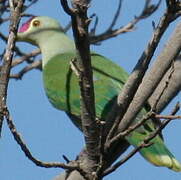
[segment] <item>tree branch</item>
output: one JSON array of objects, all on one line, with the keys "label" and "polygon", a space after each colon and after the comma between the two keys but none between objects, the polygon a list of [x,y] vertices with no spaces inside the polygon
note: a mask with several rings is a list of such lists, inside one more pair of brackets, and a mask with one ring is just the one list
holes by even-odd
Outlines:
[{"label": "tree branch", "polygon": [[163,119],[173,120],[177,119],[181,119],[181,115],[176,115],[178,116],[174,115],[155,115],[156,118]]},{"label": "tree branch", "polygon": [[[113,172],[123,164],[126,162],[142,148],[151,145],[148,141],[149,141],[157,135],[161,130],[161,129],[165,128],[165,127],[170,121],[174,119],[173,117],[178,117],[174,115],[179,111],[180,107],[180,105],[181,104],[177,103],[173,110],[170,114],[171,115],[164,116],[165,117],[169,117],[170,116],[169,120],[166,120],[161,123],[160,124],[158,128],[151,134],[146,138],[145,139],[142,143],[139,144],[141,145],[131,151],[129,154],[119,161],[112,166],[107,168],[103,173],[103,176],[105,176]],[[86,180],[76,171],[74,171],[70,173],[70,175],[67,180]],[[63,174],[62,174],[56,177],[54,180],[66,180],[65,175],[67,173]],[[146,114],[148,115],[144,118],[143,118],[142,122],[146,120],[151,116],[149,115],[154,115],[156,117],[158,116],[163,117],[160,115],[154,114],[150,113],[152,114]],[[126,130],[125,132],[125,136],[127,134],[129,130]],[[136,128],[136,126],[132,127],[135,128]]]},{"label": "tree branch", "polygon": [[[140,75],[143,77],[148,65],[157,46],[163,34],[168,27],[171,22],[172,22],[173,18],[173,14],[166,12],[160,21],[160,22],[156,28],[153,36],[148,45],[148,46],[141,57],[137,67],[138,69],[135,68],[135,70],[139,70],[140,67],[144,67],[144,72]],[[112,146],[110,150],[108,153],[110,154],[106,154],[106,159],[102,159],[106,161],[108,160],[110,162],[105,162],[107,163],[104,167],[108,168],[113,162],[114,160],[118,158],[120,154],[122,154],[129,145],[124,143],[124,141],[120,141],[121,143],[122,144],[117,143],[115,147],[115,143],[113,148]],[[72,173],[71,171],[69,178],[68,176],[68,180],[83,180],[84,178],[78,175],[80,174],[74,170]],[[112,126],[107,124],[107,121],[110,121],[110,118],[113,118],[109,116],[107,119],[106,123],[106,126],[110,127],[108,129]],[[57,180],[61,180],[60,179],[64,180],[64,175],[63,175],[59,178],[61,179],[57,178]],[[159,132],[160,130],[156,129],[159,130],[155,133],[155,137]],[[114,110],[120,112],[118,107],[118,109]],[[142,78],[138,80],[141,82]],[[76,173],[76,176],[74,176],[74,173]],[[135,92],[132,97],[133,99]],[[81,74],[79,73],[78,73],[79,75]],[[114,135],[114,134],[115,133],[111,134]],[[118,147],[122,146],[121,147],[121,148]],[[137,88],[135,91],[136,92]],[[78,70],[80,70],[79,68]],[[118,115],[117,113],[116,115]],[[115,117],[114,115],[113,117]],[[118,133],[117,131],[116,133]],[[122,145],[124,144],[124,146]],[[151,6],[150,7],[151,9]],[[129,107],[129,104],[128,105]]]},{"label": "tree branch", "polygon": [[88,176],[92,180],[97,178],[93,174],[93,172],[96,172],[97,166],[99,159],[99,130],[98,126],[96,122],[94,94],[93,80],[92,76],[91,61],[90,53],[89,42],[88,28],[89,20],[87,16],[88,1],[84,0],[73,0],[72,2],[74,9],[73,11],[69,9],[65,0],[63,1],[61,0],[61,3],[65,11],[70,15],[71,15],[73,32],[74,36],[77,53],[77,59],[76,63],[79,70],[79,82],[81,94],[81,111],[82,127],[86,144],[87,158],[88,164],[87,162],[87,167],[81,167],[87,170]]},{"label": "tree branch", "polygon": [[129,135],[129,134],[141,126],[149,119],[152,117],[153,117],[155,116],[152,116],[156,114],[151,111],[147,113],[140,121],[133,125],[129,127],[125,130],[119,133],[113,137],[113,138],[106,142],[105,147],[105,149],[109,149],[111,146],[113,144],[119,141],[121,141],[121,139],[125,138],[125,136]]},{"label": "tree branch", "polygon": [[11,74],[10,77],[10,78],[18,80],[21,80],[25,73],[27,73],[27,72],[32,70],[33,69],[41,69],[42,65],[41,67],[42,63],[42,61],[41,60],[37,60],[35,61],[29,65],[23,68],[22,70],[15,74]]},{"label": "tree branch", "polygon": [[[162,79],[161,81],[151,96],[148,101],[152,109],[154,105],[157,99],[157,98],[160,94],[163,89],[163,88],[167,83],[167,87],[159,100],[156,106],[156,108],[154,108],[154,110],[156,113],[160,113],[168,104],[180,91],[181,89],[181,72],[180,74],[181,66],[181,56],[179,55],[174,62],[172,67],[170,67],[170,68]],[[168,78],[173,68],[173,73],[170,78],[170,79]]]},{"label": "tree branch", "polygon": [[116,24],[117,21],[120,14],[121,9],[123,0],[119,0],[119,3],[116,11],[113,19],[110,25],[107,30],[107,32],[111,31]]},{"label": "tree branch", "polygon": [[161,1],[162,0],[159,0],[157,4],[151,4],[151,2],[150,0],[146,0],[145,3],[144,7],[140,15],[134,17],[134,19],[127,24],[117,29],[112,30],[114,29],[113,28],[117,19],[119,15],[122,3],[122,0],[118,1],[120,2],[118,6],[117,13],[115,15],[111,24],[107,29],[106,31],[98,35],[90,36],[90,42],[93,44],[95,44],[101,41],[102,41],[118,36],[120,34],[133,31],[135,29],[135,25],[142,20],[150,16],[159,8]]},{"label": "tree branch", "polygon": [[19,58],[13,60],[12,63],[11,67],[15,67],[16,65],[20,64],[25,61],[27,61],[27,59],[29,59],[33,57],[33,58],[40,54],[40,49],[36,49],[31,52],[22,56]]},{"label": "tree branch", "polygon": [[61,163],[57,162],[51,162],[53,163],[48,162],[44,162],[37,159],[32,155],[30,151],[26,145],[23,141],[20,135],[17,131],[15,126],[10,116],[8,109],[6,109],[8,108],[4,109],[4,113],[10,130],[13,135],[15,140],[20,146],[22,150],[25,154],[29,160],[30,160],[38,166],[48,168],[60,168],[72,170],[79,170],[79,166],[78,163],[74,162],[72,162],[68,164]]},{"label": "tree branch", "polygon": [[105,176],[106,175],[111,173],[121,166],[121,165],[127,161],[134,155],[138,152],[140,151],[140,149],[150,146],[152,143],[149,142],[158,135],[168,124],[172,119],[173,121],[173,118],[169,118],[169,119],[163,121],[159,127],[147,137],[142,141],[144,142],[141,142],[139,146],[134,149],[125,157],[116,163],[111,167],[105,170],[103,175]]},{"label": "tree branch", "polygon": [[133,99],[130,105],[129,104],[129,108],[121,121],[120,125],[119,126],[119,130],[121,131],[128,127],[132,122],[137,114],[154,91],[157,86],[166,72],[169,68],[174,59],[177,57],[181,49],[181,24],[178,24],[176,28],[170,39],[161,53],[157,58],[149,72],[146,74]]},{"label": "tree branch", "polygon": [[[123,117],[127,110],[142,80],[145,74],[152,57],[155,51],[162,36],[168,27],[171,22],[171,18],[173,15],[169,13],[166,10],[166,12],[160,20],[156,28],[155,29],[152,37],[146,48],[139,59],[136,65],[123,88],[120,93],[118,97],[118,102],[113,106],[112,111],[108,117],[106,132],[107,133],[112,125],[113,122],[116,116],[116,119],[113,126],[110,131],[107,137],[107,139],[109,139],[113,136],[118,125],[120,121]],[[122,130],[126,127],[120,129],[122,129]]]},{"label": "tree branch", "polygon": [[3,60],[3,64],[0,70],[0,133],[1,135],[1,130],[4,117],[4,110],[6,107],[7,90],[8,86],[10,70],[11,68],[11,64],[13,56],[13,49],[15,45],[15,39],[18,26],[19,23],[21,10],[23,6],[24,2],[24,0],[19,0],[16,5],[16,6],[14,5],[12,0],[9,0],[10,9],[11,13],[10,24],[9,29],[9,33],[7,45]]},{"label": "tree branch", "polygon": [[[122,159],[116,163],[111,167],[108,168],[104,171],[103,176],[105,176],[111,173],[121,166],[123,164],[126,162],[141,149],[145,147],[147,147],[151,145],[150,141],[158,135],[172,120],[176,119],[180,119],[181,117],[179,116],[175,116],[175,114],[179,111],[180,107],[179,103],[177,103],[170,115],[163,116],[163,115],[154,114],[153,112],[149,113],[148,113],[146,117],[142,119],[142,123],[150,117],[154,115],[155,118],[165,118],[167,119],[161,122],[160,122],[159,126],[156,128],[154,132],[153,132],[141,142],[139,146],[131,151],[129,154]],[[129,131],[129,129],[125,131],[123,135],[126,135],[130,133],[133,129],[138,127],[138,126],[142,124],[139,121],[138,124],[133,126]]]},{"label": "tree branch", "polygon": [[123,164],[126,162],[138,152],[141,150],[139,149],[143,149],[142,148],[150,146],[152,144],[147,143],[149,144],[146,144],[147,140],[146,142],[146,138],[138,147],[132,150],[129,154],[119,161],[112,166],[105,170],[103,174],[103,176],[105,176],[113,172]]}]

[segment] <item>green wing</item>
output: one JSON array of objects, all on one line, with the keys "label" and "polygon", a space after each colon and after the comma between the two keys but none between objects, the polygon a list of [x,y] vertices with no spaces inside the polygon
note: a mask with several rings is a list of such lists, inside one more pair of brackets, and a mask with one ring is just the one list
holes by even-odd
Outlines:
[{"label": "green wing", "polygon": [[[43,77],[46,93],[49,99],[53,106],[76,116],[80,116],[80,92],[78,82],[78,78],[72,70],[70,66],[70,60],[74,58],[76,54],[70,53],[66,53],[57,56],[50,60],[44,68],[43,73]],[[128,75],[125,71],[115,64],[101,56],[97,54],[92,54],[93,77],[95,93],[96,111],[97,117],[101,117],[106,114],[108,107],[109,109],[108,103],[117,96],[118,93],[127,79]]]},{"label": "green wing", "polygon": [[[64,111],[68,114],[75,125],[81,129],[80,114],[80,92],[77,78],[75,74],[70,67],[70,60],[75,57],[75,53],[67,53],[56,56],[50,60],[44,68],[43,73],[44,84],[47,96],[52,104],[56,108]],[[104,57],[97,54],[91,53],[92,61],[94,88],[95,92],[96,114],[99,118],[104,119],[111,108],[119,92],[122,88],[128,77],[128,75],[123,69]],[[175,171],[181,171],[181,164],[177,161],[164,144],[162,139],[158,134],[152,141],[154,144],[146,148],[143,148],[140,152],[145,159],[157,166],[165,166]],[[136,147],[155,129],[153,123],[150,119],[147,123],[142,126],[126,137],[127,141],[131,144]],[[134,122],[136,122],[140,120],[146,112],[144,108],[138,115]]]}]

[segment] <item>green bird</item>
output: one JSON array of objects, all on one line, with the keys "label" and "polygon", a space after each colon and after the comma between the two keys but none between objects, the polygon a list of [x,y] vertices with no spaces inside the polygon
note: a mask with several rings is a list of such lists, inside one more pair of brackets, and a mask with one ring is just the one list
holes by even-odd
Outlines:
[{"label": "green bird", "polygon": [[[46,94],[51,104],[56,108],[60,110],[65,111],[76,126],[81,130],[80,109],[80,91],[78,82],[78,78],[72,70],[70,63],[72,59],[76,57],[76,52],[74,43],[63,31],[59,23],[54,19],[44,16],[39,16],[37,17],[33,17],[21,26],[17,35],[17,40],[27,42],[37,46],[41,49],[42,57],[43,81]],[[93,52],[91,53],[93,76],[95,95],[95,100],[96,116],[101,119],[105,119],[117,96],[128,78],[128,73],[120,67],[105,57]],[[165,145],[159,134],[152,141],[152,145],[146,148],[141,149],[140,152],[143,157],[151,163],[157,166],[164,166],[178,172],[181,172],[181,165],[175,158]],[[128,142],[136,148],[149,134],[155,130],[155,126],[152,120],[150,120],[129,135],[125,137]],[[138,115],[135,122],[139,121],[147,112],[144,108]]]}]

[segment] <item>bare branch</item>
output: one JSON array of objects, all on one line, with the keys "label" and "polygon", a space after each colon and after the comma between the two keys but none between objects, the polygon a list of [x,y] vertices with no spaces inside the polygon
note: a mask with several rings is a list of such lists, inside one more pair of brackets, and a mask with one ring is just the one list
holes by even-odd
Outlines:
[{"label": "bare branch", "polygon": [[[110,140],[111,141],[106,142],[105,147],[107,149],[109,149],[112,144],[114,144],[114,143],[119,141],[123,138],[128,135],[135,130],[144,124],[147,120],[151,118],[162,119],[168,119],[172,120],[176,119],[180,119],[181,117],[180,115],[175,115],[176,113],[179,109],[180,108],[179,103],[177,103],[173,110],[174,111],[170,114],[172,115],[162,115],[156,114],[152,111],[148,112],[142,119],[143,120],[141,120],[135,124],[129,127],[124,131],[119,133]],[[161,125],[161,122],[160,123]]]},{"label": "bare branch", "polygon": [[94,19],[92,18],[95,17],[95,21],[93,26],[90,30],[89,34],[90,38],[91,36],[95,36],[97,25],[98,27],[98,18],[96,14],[92,14],[90,17],[90,19]]},{"label": "bare branch", "polygon": [[151,111],[147,113],[142,119],[143,120],[141,120],[135,124],[129,127],[125,130],[124,131],[119,133],[116,135],[110,140],[106,142],[105,147],[107,149],[109,149],[113,143],[114,144],[116,142],[120,141],[122,139],[126,136],[128,135],[135,130],[141,126],[149,119],[152,117],[154,117],[155,113],[154,113]]},{"label": "bare branch", "polygon": [[152,1],[150,0],[145,0],[145,4],[143,9],[140,15],[139,16],[140,19],[144,19],[148,17],[154,13],[159,7],[161,3],[162,0],[159,0],[157,4],[152,4]]},{"label": "bare branch", "polygon": [[86,144],[87,158],[88,164],[87,162],[87,167],[83,167],[87,172],[90,180],[94,178],[96,174],[92,172],[96,172],[97,166],[99,159],[99,130],[98,126],[96,122],[94,92],[92,73],[90,52],[89,41],[88,28],[89,20],[87,17],[87,10],[89,1],[83,0],[78,0],[72,1],[74,10],[70,9],[66,1],[61,0],[62,5],[67,13],[71,15],[73,31],[75,41],[75,45],[77,50],[77,59],[76,63],[79,70],[79,81],[81,96],[81,111],[82,127]]},{"label": "bare branch", "polygon": [[63,29],[63,30],[65,33],[70,29],[72,25],[71,20]]},{"label": "bare branch", "polygon": [[[180,70],[181,68],[181,56],[178,56],[174,62],[173,66],[171,67],[170,68],[162,79],[161,81],[149,99],[150,100],[148,100],[151,107],[156,113],[160,113],[168,104],[178,93],[181,89],[181,80],[180,82],[181,76]],[[153,108],[153,107],[156,102],[156,100],[163,90],[163,86],[164,88],[167,83],[167,87],[165,90],[156,106],[156,108]],[[173,72],[172,76],[171,74],[170,80],[169,77],[172,70]]]},{"label": "bare branch", "polygon": [[145,1],[145,5],[142,11],[139,16],[135,16],[133,20],[128,23],[128,24],[124,26],[114,30],[112,29],[115,24],[121,9],[122,2],[121,0],[118,2],[120,2],[118,7],[117,12],[115,15],[111,24],[105,32],[99,35],[91,36],[90,37],[90,42],[93,44],[95,44],[101,41],[103,41],[111,38],[114,37],[118,36],[120,34],[133,31],[135,29],[135,25],[141,20],[146,18],[152,15],[158,8],[161,2],[161,0],[159,0],[157,4],[150,4],[150,1]]},{"label": "bare branch", "polygon": [[11,19],[9,29],[9,35],[7,43],[6,51],[5,51],[3,64],[0,71],[0,133],[1,135],[1,130],[4,117],[3,114],[4,108],[6,107],[7,89],[9,80],[9,76],[10,72],[11,64],[13,56],[13,49],[15,45],[15,40],[17,29],[19,23],[21,10],[23,6],[24,0],[19,0],[16,6],[15,7],[12,0],[9,0],[10,7],[11,13]]},{"label": "bare branch", "polygon": [[180,109],[180,102],[177,102],[175,106],[170,114],[173,115],[175,115]]},{"label": "bare branch", "polygon": [[106,30],[106,32],[99,35],[93,36],[90,37],[90,41],[92,44],[96,44],[100,42],[101,41],[102,41],[118,36],[120,34],[127,33],[125,32],[130,32],[134,30],[134,25],[132,25],[136,23],[135,22],[132,22],[128,23],[128,24],[124,26],[119,28],[119,29],[109,31],[108,33]]},{"label": "bare branch", "polygon": [[116,163],[115,164],[104,171],[103,176],[105,176],[113,172],[123,164],[126,162],[138,152],[141,150],[139,149],[143,149],[142,148],[150,146],[152,144],[146,143],[146,139],[144,142],[143,140],[143,144],[142,142],[138,147],[134,149],[125,157]]},{"label": "bare branch", "polygon": [[11,73],[10,78],[17,79],[21,80],[25,73],[26,73],[32,70],[33,69],[41,69],[42,61],[40,60],[36,60],[38,61],[35,61],[29,65],[25,67],[19,72],[16,74],[12,74]]},{"label": "bare branch", "polygon": [[113,19],[109,27],[108,27],[107,31],[111,31],[115,25],[117,21],[120,14],[121,9],[123,0],[119,0],[119,3],[116,11]]},{"label": "bare branch", "polygon": [[22,150],[25,154],[29,160],[30,160],[38,166],[48,168],[60,168],[72,170],[76,170],[80,169],[77,167],[79,167],[77,163],[76,162],[68,164],[61,163],[55,162],[49,163],[51,162],[44,162],[39,160],[34,157],[33,156],[30,151],[26,145],[23,141],[20,135],[17,131],[15,126],[11,118],[8,110],[6,108],[4,111],[5,117],[6,117],[9,128],[14,137],[14,138],[16,141],[20,146]]},{"label": "bare branch", "polygon": [[24,55],[25,56],[21,56],[21,57],[16,59],[12,61],[12,65],[10,66],[14,67],[19,64],[25,61],[28,61],[26,60],[32,57],[34,57],[40,54],[40,49],[37,49],[33,50],[33,51],[29,53]]},{"label": "bare branch", "polygon": [[166,3],[168,12],[173,14],[172,19],[174,20],[181,15],[181,4],[180,0],[166,0]]},{"label": "bare branch", "polygon": [[75,11],[74,13],[75,10],[71,8],[69,8],[68,2],[65,0],[60,0],[61,4],[64,9],[64,10],[67,14],[71,16],[74,15]]},{"label": "bare branch", "polygon": [[[1,17],[4,13],[5,12],[7,11],[7,5],[8,7],[7,3],[8,5],[7,0],[1,0],[0,5],[0,15]],[[1,19],[0,21],[1,23]]]},{"label": "bare branch", "polygon": [[25,10],[29,8],[37,2],[39,0],[34,0],[30,1],[30,2],[25,8]]},{"label": "bare branch", "polygon": [[149,142],[158,135],[159,135],[162,130],[166,127],[171,120],[178,119],[178,118],[180,119],[181,117],[179,116],[175,117],[177,116],[168,115],[168,116],[155,115],[155,117],[165,117],[168,119],[163,121],[162,122],[159,127],[158,126],[154,132],[153,132],[140,143],[140,145],[131,151],[127,156],[116,163],[111,167],[105,170],[103,175],[105,176],[106,175],[111,173],[121,166],[124,163],[128,160],[134,155],[138,152],[141,150],[139,149],[145,148],[153,144]]},{"label": "bare branch", "polygon": [[[177,57],[181,49],[181,24],[178,24],[173,34],[170,39],[167,43],[164,49],[158,57],[154,64],[150,70],[145,76],[132,101],[130,105],[128,110],[121,121],[120,125],[119,126],[119,130],[125,129],[125,128],[129,126],[132,121],[139,111],[143,106],[147,100],[154,91],[157,86],[164,75],[169,68],[174,59]],[[159,70],[158,72],[158,67],[162,67]],[[173,45],[174,42],[174,47]]]},{"label": "bare branch", "polygon": [[181,115],[175,116],[177,115],[155,115],[156,118],[163,119],[175,120],[176,119],[181,119]]},{"label": "bare branch", "polygon": [[[157,97],[154,104],[151,106],[153,107],[151,107],[154,112],[156,112],[157,106],[161,98],[168,87],[168,85],[170,81],[174,71],[174,69],[173,64],[175,63],[172,63],[170,69],[169,68],[170,72],[168,76],[168,79],[166,80],[161,92],[160,93]],[[160,84],[159,82],[158,86]]]},{"label": "bare branch", "polygon": [[[171,15],[166,12],[160,20],[158,25],[157,26],[154,31],[153,36],[138,61],[133,71],[129,77],[128,80],[124,86],[118,97],[118,104],[116,104],[113,108],[113,113],[112,111],[108,117],[109,122],[108,120],[106,131],[108,131],[111,126],[110,124],[111,124],[114,119],[113,118],[117,115],[116,121],[115,121],[113,126],[106,139],[110,139],[113,135],[116,129],[119,122],[123,117],[137,90],[144,76],[152,57],[161,38],[163,34],[166,30],[170,23],[171,23],[170,18]],[[125,124],[126,126],[122,127],[121,129],[123,130],[127,125]],[[111,114],[115,113],[114,114],[114,115]]]},{"label": "bare branch", "polygon": [[[132,150],[129,154],[119,161],[114,165],[110,167],[109,167],[103,172],[103,176],[105,176],[113,172],[119,167],[123,164],[139,151],[139,150],[145,146],[147,146],[152,145],[147,142],[145,143],[147,144],[142,143],[136,148]],[[180,107],[180,105],[181,104],[177,103],[170,115],[164,116],[166,117],[170,116],[171,117],[169,120],[163,121],[158,128],[150,137],[151,138],[155,135],[159,134],[159,132],[170,122],[168,121],[175,119],[173,118],[172,117],[179,111]],[[71,171],[70,179],[68,180],[85,180],[77,171],[73,171],[72,173]],[[60,175],[53,180],[66,180],[64,176],[66,176],[62,174]],[[147,120],[147,118],[148,118],[153,115],[156,117],[158,115],[153,113],[149,114],[149,112],[142,121]],[[130,133],[127,131],[126,129],[125,134]],[[149,136],[148,138],[149,142],[151,139],[149,140]],[[131,128],[135,128],[134,126]]]}]

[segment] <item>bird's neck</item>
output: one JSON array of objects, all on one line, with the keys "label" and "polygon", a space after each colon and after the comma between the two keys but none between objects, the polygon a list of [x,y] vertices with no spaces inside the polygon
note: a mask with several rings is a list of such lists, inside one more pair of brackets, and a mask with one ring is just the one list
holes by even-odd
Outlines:
[{"label": "bird's neck", "polygon": [[43,68],[51,58],[59,54],[65,53],[68,52],[73,52],[75,50],[75,46],[73,40],[72,40],[66,35],[60,32],[54,32],[54,33],[48,36],[47,37],[46,41],[44,40],[40,41],[39,44],[41,50],[42,56],[42,58]]}]

